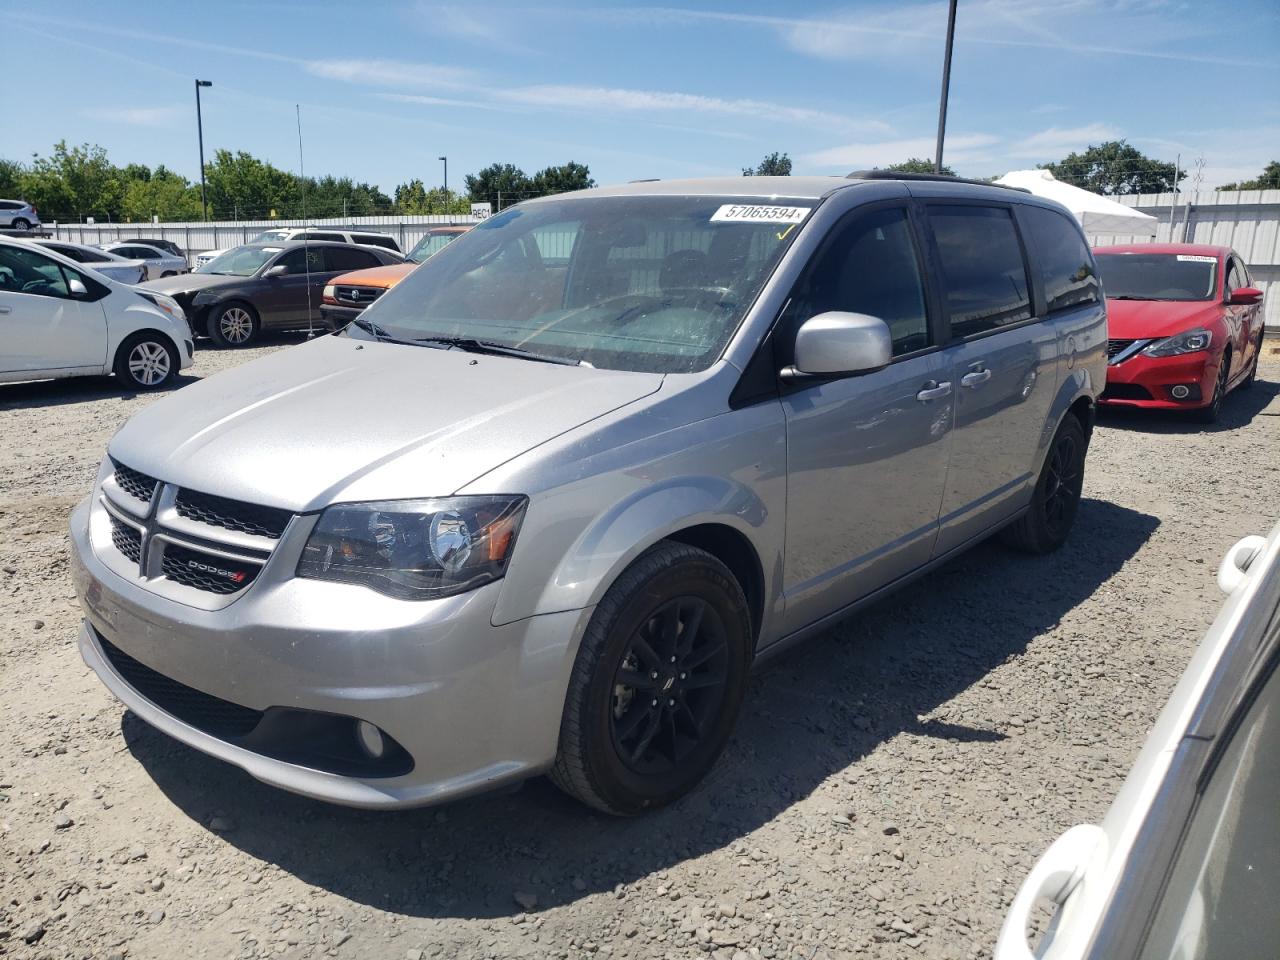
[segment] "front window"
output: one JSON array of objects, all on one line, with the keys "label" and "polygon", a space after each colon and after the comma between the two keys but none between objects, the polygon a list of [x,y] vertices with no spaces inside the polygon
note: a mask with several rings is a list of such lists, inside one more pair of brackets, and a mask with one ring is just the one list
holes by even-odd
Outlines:
[{"label": "front window", "polygon": [[1214,299],[1218,259],[1213,256],[1182,254],[1131,253],[1097,255],[1096,261],[1106,298],[1113,299],[1166,301],[1201,301]]},{"label": "front window", "polygon": [[290,238],[291,231],[278,229],[263,232],[251,239],[250,243],[261,243],[282,242]]},{"label": "front window", "polygon": [[262,247],[242,246],[226,252],[202,267],[198,272],[239,276],[252,276],[273,256],[281,251],[280,247]]},{"label": "front window", "polygon": [[452,232],[445,233],[429,233],[420,240],[410,252],[407,258],[413,262],[420,263],[441,250],[461,234]]},{"label": "front window", "polygon": [[425,262],[370,309],[367,317],[391,338],[410,342],[427,338],[474,339],[610,369],[663,372],[690,372],[706,368],[718,357],[813,206],[813,201],[674,196],[555,199],[517,207],[484,221]]}]

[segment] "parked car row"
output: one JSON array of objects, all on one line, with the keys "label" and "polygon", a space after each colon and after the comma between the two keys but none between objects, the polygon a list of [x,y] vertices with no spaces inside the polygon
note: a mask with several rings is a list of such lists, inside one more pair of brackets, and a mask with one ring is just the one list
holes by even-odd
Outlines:
[{"label": "parked car row", "polygon": [[[264,231],[247,241],[251,244],[281,244],[301,240],[344,243],[379,247],[400,254],[399,244],[393,238],[380,232],[316,227],[303,228],[278,228]],[[233,248],[222,248],[203,252],[196,257],[196,268],[201,269]]]}]

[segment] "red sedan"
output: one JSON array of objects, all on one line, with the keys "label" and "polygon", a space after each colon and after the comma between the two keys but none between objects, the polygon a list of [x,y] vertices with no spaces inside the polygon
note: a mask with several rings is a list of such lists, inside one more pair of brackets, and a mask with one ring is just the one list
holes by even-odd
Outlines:
[{"label": "red sedan", "polygon": [[1145,244],[1096,248],[1094,252],[1107,302],[1109,327],[1107,387],[1099,400],[1108,405],[1193,411],[1205,423],[1217,420],[1224,396],[1236,386],[1250,386],[1255,378],[1263,334],[1262,292],[1254,286],[1243,260],[1229,247],[1194,244]]}]

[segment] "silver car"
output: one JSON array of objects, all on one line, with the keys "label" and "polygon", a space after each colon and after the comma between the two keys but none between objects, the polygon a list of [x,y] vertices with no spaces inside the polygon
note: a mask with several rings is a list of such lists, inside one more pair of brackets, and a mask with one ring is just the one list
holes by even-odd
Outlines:
[{"label": "silver car", "polygon": [[183,274],[190,271],[186,260],[162,248],[151,246],[141,241],[119,241],[101,244],[101,248],[118,256],[141,261],[147,270],[144,280],[151,280]]},{"label": "silver car", "polygon": [[450,799],[542,773],[596,809],[628,815],[674,800],[702,779],[731,735],[752,666],[997,532],[1023,550],[1049,552],[1064,543],[1076,513],[1095,404],[1106,371],[1106,312],[1084,236],[1064,208],[1015,190],[961,181],[856,178],[745,178],[640,183],[529,201],[490,218],[422,264],[344,330],[198,382],[142,410],[112,440],[92,494],[71,517],[75,579],[87,615],[80,650],[103,681],[135,714],[174,737],[285,789],[351,806],[398,807]]},{"label": "silver car", "polygon": [[31,204],[22,200],[14,200],[0,199],[0,227],[7,228],[20,232],[38,229],[42,226],[37,209]]},{"label": "silver car", "polygon": [[97,247],[55,239],[34,239],[29,242],[63,255],[100,273],[126,284],[136,284],[146,279],[147,266],[142,260],[131,260]]}]

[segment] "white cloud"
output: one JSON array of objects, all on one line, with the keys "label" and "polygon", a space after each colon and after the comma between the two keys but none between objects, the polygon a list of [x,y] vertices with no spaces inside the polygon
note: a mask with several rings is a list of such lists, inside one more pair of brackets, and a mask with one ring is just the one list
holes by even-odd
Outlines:
[{"label": "white cloud", "polygon": [[[912,158],[933,158],[936,141],[932,136],[883,141],[852,143],[815,152],[802,158],[804,162],[822,168],[836,167],[849,170],[882,167]],[[982,159],[990,154],[988,148],[1000,143],[1000,138],[990,134],[977,133],[951,135],[946,138],[944,161],[948,166]]]},{"label": "white cloud", "polygon": [[188,118],[189,111],[176,107],[122,108],[108,108],[104,107],[85,110],[84,115],[102,121],[137,126],[159,128],[170,127],[182,118]]},{"label": "white cloud", "polygon": [[1094,123],[1085,126],[1070,128],[1060,128],[1054,127],[1040,131],[1006,147],[1005,151],[1009,156],[1056,160],[1071,152],[1081,150],[1089,146],[1122,138],[1120,131],[1109,124]]},{"label": "white cloud", "polygon": [[445,106],[472,109],[495,110],[507,110],[512,109],[495,104],[471,100],[438,97],[425,95],[383,92],[376,95],[381,99],[392,102],[430,106]]},{"label": "white cloud", "polygon": [[528,52],[527,48],[514,39],[510,21],[511,12],[507,12],[499,16],[490,11],[480,15],[473,15],[456,6],[441,6],[419,1],[414,8],[414,15],[423,32],[434,38],[449,37],[463,42],[474,43],[493,49]]},{"label": "white cloud", "polygon": [[691,112],[750,117],[766,121],[874,133],[889,132],[889,126],[880,120],[858,120],[824,111],[752,99],[728,99],[680,92],[566,85],[540,85],[497,92],[499,96],[514,102],[539,106],[606,112]]},{"label": "white cloud", "polygon": [[324,78],[371,86],[432,87],[455,88],[466,85],[473,75],[472,71],[461,68],[431,64],[379,59],[333,59],[308,61],[304,64],[308,73]]}]

